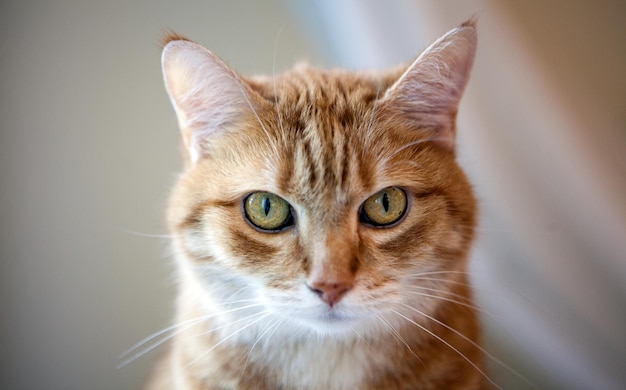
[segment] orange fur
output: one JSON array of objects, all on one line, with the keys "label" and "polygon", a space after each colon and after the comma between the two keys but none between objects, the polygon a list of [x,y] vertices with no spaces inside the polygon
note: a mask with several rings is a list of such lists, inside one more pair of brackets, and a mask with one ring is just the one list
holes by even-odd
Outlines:
[{"label": "orange fur", "polygon": [[[157,368],[149,388],[228,389],[473,389],[486,388],[478,328],[466,272],[466,263],[474,233],[476,208],[469,182],[455,161],[453,140],[458,102],[466,82],[475,49],[475,28],[471,21],[450,32],[410,66],[383,73],[355,73],[301,67],[274,78],[241,78],[210,52],[193,43],[168,37],[163,57],[166,85],[179,119],[188,152],[187,168],[173,190],[168,215],[180,276],[177,328],[169,355]],[[278,232],[261,231],[246,220],[241,203],[253,191],[268,191],[286,200],[293,207],[294,225]],[[390,185],[406,191],[409,208],[399,222],[384,228],[373,227],[359,219],[360,207],[367,198]],[[320,299],[322,290],[339,283],[342,291],[331,299]]]}]

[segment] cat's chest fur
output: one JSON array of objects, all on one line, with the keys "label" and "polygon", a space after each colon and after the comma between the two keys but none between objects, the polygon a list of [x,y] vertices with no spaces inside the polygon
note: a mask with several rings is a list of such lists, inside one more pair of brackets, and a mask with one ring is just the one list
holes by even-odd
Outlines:
[{"label": "cat's chest fur", "polygon": [[[295,341],[291,334],[281,341],[282,336],[279,331],[268,340],[272,344],[262,341],[232,346],[226,351],[217,351],[207,358],[205,366],[215,366],[215,361],[241,362],[240,356],[245,356],[245,362],[235,365],[234,369],[228,364],[218,371],[207,374],[207,383],[221,382],[224,388],[241,389],[350,389],[362,389],[367,388],[366,382],[371,373],[371,369],[378,365],[368,348],[353,340],[345,341],[312,338]],[[281,332],[289,332],[288,328]]]}]

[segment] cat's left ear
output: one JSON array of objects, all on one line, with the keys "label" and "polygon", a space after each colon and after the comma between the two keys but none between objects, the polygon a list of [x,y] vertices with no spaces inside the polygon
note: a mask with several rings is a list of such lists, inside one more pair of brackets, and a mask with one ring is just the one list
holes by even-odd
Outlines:
[{"label": "cat's left ear", "polygon": [[177,38],[166,43],[162,53],[162,68],[166,88],[177,115],[179,125],[190,161],[194,164],[210,151],[211,141],[228,131],[251,112],[253,104],[258,101],[254,94],[237,74],[232,70],[218,57],[200,45],[182,38]]},{"label": "cat's left ear", "polygon": [[434,132],[433,141],[447,148],[453,149],[456,129],[455,121],[460,99],[467,83],[474,58],[477,44],[477,34],[474,20],[469,20],[441,37],[430,46],[415,60],[395,83],[386,92],[382,100],[387,107],[396,112],[400,111],[401,117],[408,122],[409,127],[421,129],[427,129]]}]

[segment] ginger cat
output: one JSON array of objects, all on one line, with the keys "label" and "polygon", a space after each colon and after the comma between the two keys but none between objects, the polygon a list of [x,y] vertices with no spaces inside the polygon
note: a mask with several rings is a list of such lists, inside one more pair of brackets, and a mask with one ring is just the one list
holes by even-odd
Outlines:
[{"label": "ginger cat", "polygon": [[173,104],[185,146],[186,169],[172,192],[168,213],[179,275],[177,323],[169,353],[155,369],[149,389],[479,389],[488,387],[479,340],[479,329],[468,283],[466,265],[476,222],[476,204],[470,185],[455,159],[456,112],[473,63],[477,41],[475,24],[471,20],[448,32],[424,51],[412,64],[384,72],[326,71],[304,66],[274,77],[242,77],[217,57],[196,43],[177,36],[168,37],[161,56],[165,85]]}]

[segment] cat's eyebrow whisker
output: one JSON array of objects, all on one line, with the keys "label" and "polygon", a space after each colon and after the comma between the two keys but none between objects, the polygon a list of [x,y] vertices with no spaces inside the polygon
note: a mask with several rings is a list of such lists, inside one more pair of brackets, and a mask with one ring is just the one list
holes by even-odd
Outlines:
[{"label": "cat's eyebrow whisker", "polygon": [[407,160],[408,161],[403,161],[404,164],[407,164],[419,169],[423,168],[423,166],[413,161]]},{"label": "cat's eyebrow whisker", "polygon": [[[452,327],[421,311],[409,305],[403,304],[402,305],[411,310],[440,325],[456,334],[475,347],[491,359],[496,363],[527,383],[529,385],[538,390],[538,387],[530,381],[523,375],[507,364],[492,354],[472,340],[463,334]],[[490,378],[486,377],[490,382],[495,384]]]},{"label": "cat's eyebrow whisker", "polygon": [[[504,389],[494,382],[478,365],[473,362],[456,348],[439,336],[432,331],[414,321],[398,311],[393,308],[391,311],[411,323],[438,340],[445,345],[455,352],[472,366],[487,380],[499,390],[503,390]],[[409,308],[414,309],[409,306]]]},{"label": "cat's eyebrow whisker", "polygon": [[421,144],[439,140],[439,138],[435,137],[427,137],[429,138],[425,138],[410,142],[404,145],[397,149],[386,158],[386,161],[390,160],[396,155],[402,151],[413,146]]},{"label": "cat's eyebrow whisker", "polygon": [[[229,310],[202,316],[180,322],[156,332],[136,343],[120,355],[119,359],[125,359],[116,366],[120,369],[164,343],[175,336],[196,325],[215,317],[223,315],[223,314],[246,309],[262,305],[258,304],[254,304]],[[169,332],[173,332],[156,341],[152,344],[135,353],[132,353],[151,341]]]},{"label": "cat's eyebrow whisker", "polygon": [[391,161],[393,157],[402,151],[413,146],[438,140],[440,138],[434,137],[428,137],[430,138],[425,138],[410,142],[400,147],[390,154],[382,157],[379,164],[380,168],[379,169],[380,172],[384,172],[388,167],[387,165],[389,161]]},{"label": "cat's eyebrow whisker", "polygon": [[261,128],[265,134],[267,138],[269,144],[272,148],[276,156],[279,156],[278,150],[270,135],[262,121],[256,110],[253,106],[249,98],[241,81],[237,79],[237,83],[241,91],[241,93],[244,99],[256,118]]}]

